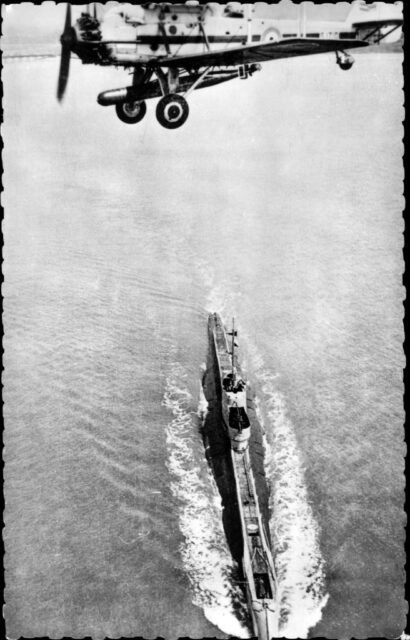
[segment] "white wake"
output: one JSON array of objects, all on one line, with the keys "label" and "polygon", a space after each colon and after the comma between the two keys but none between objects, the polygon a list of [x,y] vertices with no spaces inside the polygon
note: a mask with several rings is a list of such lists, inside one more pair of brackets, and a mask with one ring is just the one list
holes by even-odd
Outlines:
[{"label": "white wake", "polygon": [[179,524],[184,540],[180,550],[184,567],[187,573],[192,589],[192,603],[202,608],[207,619],[227,634],[241,638],[249,638],[249,632],[245,625],[246,607],[241,589],[234,581],[235,564],[228,549],[222,525],[221,499],[205,458],[204,449],[199,431],[198,415],[204,418],[206,414],[206,400],[202,395],[196,413],[190,410],[193,399],[184,381],[184,376],[178,364],[174,364],[172,373],[167,380],[163,403],[171,412],[173,417],[166,429],[168,456],[167,465],[172,478],[171,489],[179,504]]},{"label": "white wake", "polygon": [[265,433],[265,469],[270,488],[270,505],[272,514],[270,524],[270,531],[274,549],[275,565],[278,577],[280,613],[280,632],[284,637],[293,638],[297,637],[306,638],[310,629],[320,621],[328,596],[325,592],[325,580],[324,565],[319,546],[320,531],[310,505],[299,451],[293,425],[287,415],[285,400],[277,388],[276,380],[277,376],[267,370],[259,353],[253,348],[250,358],[257,382],[261,389],[256,405],[257,414]]}]

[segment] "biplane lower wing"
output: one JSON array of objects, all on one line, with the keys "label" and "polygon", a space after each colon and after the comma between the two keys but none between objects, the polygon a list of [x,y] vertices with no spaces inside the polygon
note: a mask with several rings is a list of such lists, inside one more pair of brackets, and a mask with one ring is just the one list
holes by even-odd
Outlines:
[{"label": "biplane lower wing", "polygon": [[155,61],[159,66],[171,68],[176,67],[182,67],[194,69],[206,66],[222,66],[241,65],[264,62],[271,60],[330,52],[334,52],[354,48],[369,46],[367,41],[348,39],[326,39],[292,38],[285,41],[264,43],[266,44],[247,45],[236,48],[204,52],[205,53],[160,58]]}]

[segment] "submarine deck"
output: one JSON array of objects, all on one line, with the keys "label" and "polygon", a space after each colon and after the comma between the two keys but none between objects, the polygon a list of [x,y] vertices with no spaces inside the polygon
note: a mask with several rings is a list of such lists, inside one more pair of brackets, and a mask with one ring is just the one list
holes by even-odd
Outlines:
[{"label": "submarine deck", "polygon": [[[209,318],[209,347],[207,369],[204,378],[204,391],[209,404],[210,410],[204,432],[209,444],[209,457],[217,464],[216,458],[220,458],[224,451],[231,459],[229,440],[221,428],[220,421],[220,405],[222,394],[222,387],[221,372],[219,368],[219,363],[222,370],[231,371],[232,365],[230,351],[225,330],[222,324],[215,321],[214,315]],[[257,416],[255,398],[252,388],[248,384],[247,391],[247,403],[246,410],[251,426],[249,445],[246,455],[248,465],[252,470],[259,508],[267,537],[270,544],[269,531],[269,522],[270,516],[269,497],[270,493],[265,472],[264,458],[265,452],[263,440],[264,432]],[[241,367],[235,352],[234,365],[241,376],[242,373]],[[249,483],[243,470],[242,478],[243,486]],[[216,338],[211,340],[211,335]]]},{"label": "submarine deck", "polygon": [[240,452],[233,449],[222,418],[222,381],[225,375],[232,370],[232,363],[241,376],[241,369],[235,352],[233,364],[226,332],[218,314],[211,314],[208,322],[209,344],[207,367],[203,380],[204,393],[208,403],[208,409],[203,428],[203,434],[207,457],[222,498],[224,528],[233,557],[240,563],[242,570],[241,579],[245,590],[254,633],[262,640],[278,636],[279,621],[276,603],[277,579],[272,555],[269,531],[270,510],[269,505],[269,489],[264,466],[264,454],[263,429],[257,417],[254,394],[247,384],[246,410],[251,426],[248,449]]}]

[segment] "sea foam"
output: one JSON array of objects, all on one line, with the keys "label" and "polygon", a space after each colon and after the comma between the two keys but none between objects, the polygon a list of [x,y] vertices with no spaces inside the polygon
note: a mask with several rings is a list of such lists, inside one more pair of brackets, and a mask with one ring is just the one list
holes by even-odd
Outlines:
[{"label": "sea foam", "polygon": [[206,399],[200,397],[197,412],[191,411],[193,399],[184,381],[184,375],[180,366],[175,363],[172,373],[167,379],[163,403],[171,412],[172,418],[166,429],[168,456],[167,466],[171,475],[171,489],[179,504],[179,526],[184,538],[180,551],[184,567],[190,582],[192,593],[192,602],[202,609],[207,619],[227,634],[242,638],[250,637],[246,625],[246,607],[243,594],[234,577],[236,566],[229,552],[222,527],[221,500],[211,473],[207,466],[199,430],[198,413],[203,417],[206,410]]},{"label": "sea foam", "polygon": [[285,398],[277,387],[278,375],[273,373],[265,366],[263,358],[253,344],[249,352],[249,364],[253,372],[258,389],[258,396],[256,400],[256,410],[264,432],[265,470],[270,488],[270,506],[271,510],[270,531],[273,544],[275,565],[278,579],[278,596],[280,608],[280,631],[283,636],[291,638],[297,637],[306,638],[310,629],[320,621],[328,596],[325,592],[325,572],[319,544],[320,530],[310,505],[300,453],[293,425],[287,414]]}]

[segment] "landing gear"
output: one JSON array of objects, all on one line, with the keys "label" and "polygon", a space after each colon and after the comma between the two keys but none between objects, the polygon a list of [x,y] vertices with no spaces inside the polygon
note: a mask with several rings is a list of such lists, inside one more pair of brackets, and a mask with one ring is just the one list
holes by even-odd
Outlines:
[{"label": "landing gear", "polygon": [[171,93],[162,97],[157,105],[156,114],[157,119],[162,126],[169,129],[174,129],[183,125],[188,118],[189,110],[187,101],[180,95],[175,93]]},{"label": "landing gear", "polygon": [[133,124],[137,123],[143,119],[146,113],[147,109],[145,101],[134,101],[136,102],[131,102],[116,104],[116,113],[119,119],[124,122],[129,124]]}]

